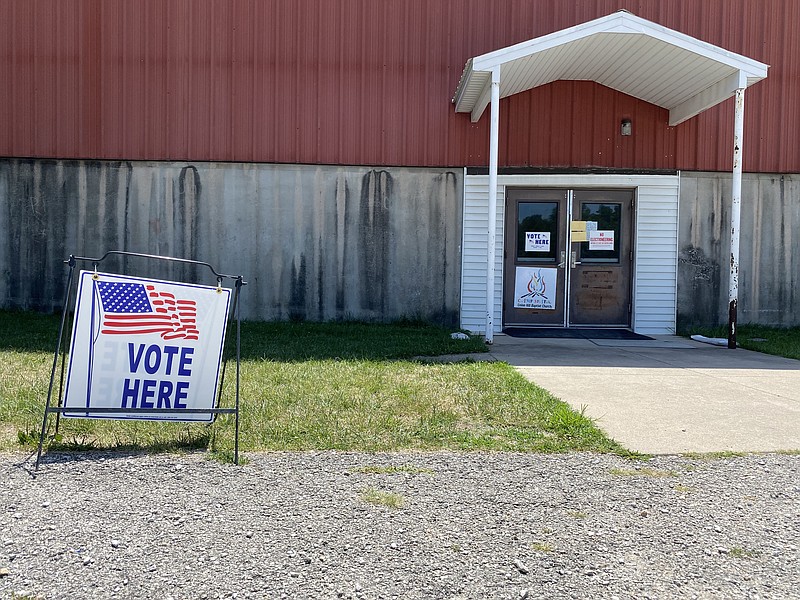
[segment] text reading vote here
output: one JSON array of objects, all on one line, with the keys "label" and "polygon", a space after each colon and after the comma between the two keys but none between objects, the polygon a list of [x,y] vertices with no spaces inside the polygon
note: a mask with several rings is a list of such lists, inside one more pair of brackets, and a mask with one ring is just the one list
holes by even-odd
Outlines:
[{"label": "text reading vote here", "polygon": [[121,408],[186,408],[189,386],[189,381],[175,381],[175,377],[190,377],[194,348],[188,347],[149,345],[128,343],[129,368],[131,375],[160,375],[159,379],[131,377],[125,379],[121,401]]}]

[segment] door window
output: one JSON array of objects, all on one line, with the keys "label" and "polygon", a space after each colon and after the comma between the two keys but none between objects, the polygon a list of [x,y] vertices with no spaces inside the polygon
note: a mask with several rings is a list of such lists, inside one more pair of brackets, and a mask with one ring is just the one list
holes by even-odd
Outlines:
[{"label": "door window", "polygon": [[556,262],[559,237],[559,222],[558,218],[559,208],[559,202],[526,202],[522,201],[517,203],[518,208],[517,219],[517,245],[516,256],[518,262],[544,264]]},{"label": "door window", "polygon": [[581,219],[591,225],[587,226],[587,235],[591,236],[590,229],[602,232],[612,232],[613,240],[613,249],[592,249],[592,245],[600,246],[600,244],[593,244],[589,241],[580,243],[580,260],[589,263],[612,263],[619,264],[620,259],[622,220],[622,204],[605,202],[581,202]]}]

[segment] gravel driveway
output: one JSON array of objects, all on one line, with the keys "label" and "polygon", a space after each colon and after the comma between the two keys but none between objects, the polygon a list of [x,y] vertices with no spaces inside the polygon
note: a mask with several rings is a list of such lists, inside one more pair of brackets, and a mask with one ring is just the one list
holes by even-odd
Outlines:
[{"label": "gravel driveway", "polygon": [[[328,452],[249,454],[249,464],[239,467],[211,462],[202,455],[131,455],[119,453],[48,455],[34,480],[23,455],[0,455],[0,595],[4,598],[320,598],[485,599],[504,598],[800,598],[800,456],[758,455],[708,460],[666,456],[639,463],[602,455],[471,454],[437,453],[367,454]],[[403,503],[395,509],[381,504],[383,500]]]}]

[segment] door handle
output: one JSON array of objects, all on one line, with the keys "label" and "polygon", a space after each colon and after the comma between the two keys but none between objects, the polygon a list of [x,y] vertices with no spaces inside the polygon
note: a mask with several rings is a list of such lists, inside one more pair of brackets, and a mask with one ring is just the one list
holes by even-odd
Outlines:
[{"label": "door handle", "polygon": [[578,265],[583,264],[579,261],[577,261],[577,255],[576,251],[572,251],[571,254],[571,268],[575,268]]},{"label": "door handle", "polygon": [[566,252],[561,250],[560,255],[560,262],[558,265],[559,268],[565,268],[566,266]]}]

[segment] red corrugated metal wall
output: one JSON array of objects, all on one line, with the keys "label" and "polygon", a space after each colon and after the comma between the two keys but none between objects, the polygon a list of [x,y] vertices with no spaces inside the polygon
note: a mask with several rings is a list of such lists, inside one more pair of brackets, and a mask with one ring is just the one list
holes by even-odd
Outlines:
[{"label": "red corrugated metal wall", "polygon": [[[638,15],[771,65],[768,79],[747,91],[745,166],[747,171],[800,172],[800,145],[795,142],[800,123],[800,2],[787,0],[584,0],[580,2],[468,0],[274,0],[0,0],[0,156],[199,160],[382,165],[485,165],[488,161],[488,117],[473,125],[467,115],[455,114],[450,101],[467,58],[586,21],[625,8]],[[731,164],[732,100],[675,128],[668,128],[666,111],[588,82],[558,82],[502,101],[501,163],[506,165],[587,166],[729,170]],[[632,116],[635,135],[624,139],[617,134],[621,116]]]}]

